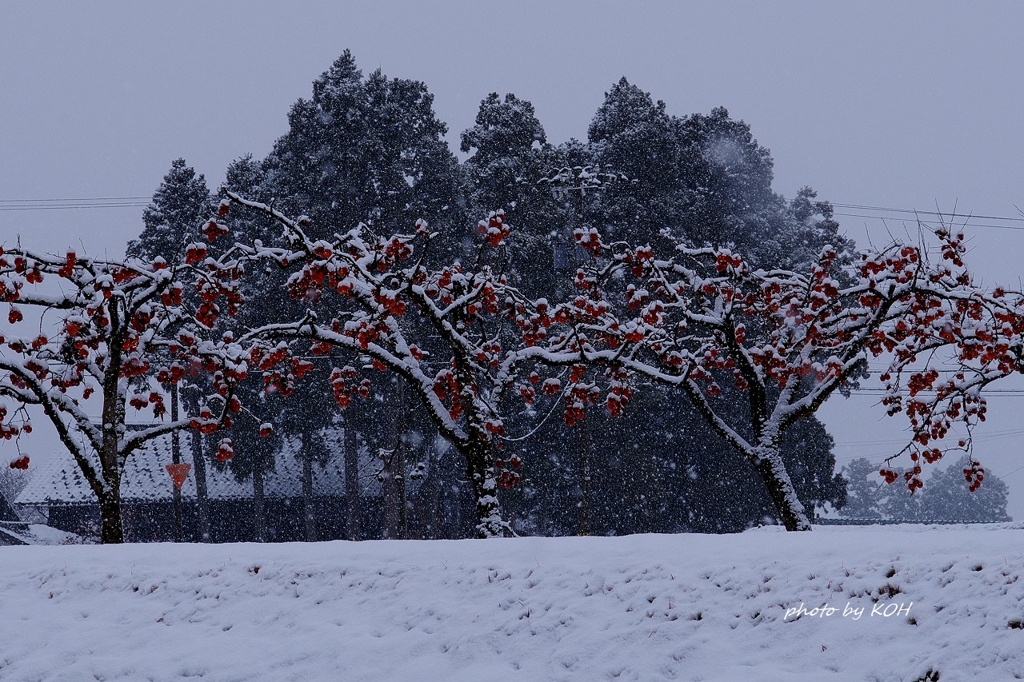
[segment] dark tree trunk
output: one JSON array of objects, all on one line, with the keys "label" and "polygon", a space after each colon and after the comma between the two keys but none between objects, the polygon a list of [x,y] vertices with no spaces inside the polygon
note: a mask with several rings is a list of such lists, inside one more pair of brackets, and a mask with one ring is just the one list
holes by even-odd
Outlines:
[{"label": "dark tree trunk", "polygon": [[318,538],[314,508],[313,469],[311,440],[313,435],[305,430],[302,434],[302,485],[305,540],[309,542],[316,542]]},{"label": "dark tree trunk", "polygon": [[[103,428],[104,440],[100,454],[102,475],[106,484],[106,489],[99,497],[101,520],[101,544],[120,544],[124,542],[124,536],[120,492],[120,480],[121,470],[119,464],[119,453],[117,449],[117,439],[116,422],[105,421]],[[112,419],[107,415],[104,409],[104,419]]]},{"label": "dark tree trunk", "polygon": [[[209,516],[207,468],[206,464],[204,436],[196,430],[190,430],[191,455],[196,485],[196,504],[199,538],[200,542],[213,542]],[[196,415],[199,410],[195,387],[191,385],[184,385],[185,389],[193,388],[192,392],[187,390],[182,394],[181,399],[186,414]]]},{"label": "dark tree trunk", "polygon": [[115,488],[100,500],[101,532],[101,544],[119,544],[124,543],[124,536],[122,518],[122,511],[120,502],[119,491]]},{"label": "dark tree trunk", "polygon": [[404,515],[405,479],[404,472],[405,468],[404,455],[404,450],[400,442],[385,455],[383,466],[383,479],[385,511],[385,531],[387,539],[405,539]]},{"label": "dark tree trunk", "polygon": [[772,456],[764,457],[756,467],[765,484],[779,517],[787,531],[811,531],[811,526],[803,507],[796,495],[795,489],[790,478],[783,465],[778,450]]},{"label": "dark tree trunk", "polygon": [[510,527],[502,520],[496,491],[497,485],[491,454],[491,443],[485,424],[485,419],[478,410],[474,386],[474,378],[466,358],[460,358],[455,363],[456,382],[460,385],[459,398],[463,411],[467,416],[468,438],[460,443],[453,443],[465,460],[467,468],[467,476],[474,493],[477,522],[475,535],[479,538],[503,537]]},{"label": "dark tree trunk", "polygon": [[[174,531],[174,542],[182,542],[182,515],[181,508],[182,504],[181,491],[177,486],[172,484],[172,500]],[[175,430],[171,435],[172,465],[179,465],[181,460],[180,435],[179,431]],[[175,423],[179,418],[179,400],[177,383],[171,385],[171,420]]]},{"label": "dark tree trunk", "polygon": [[266,542],[265,502],[264,471],[257,465],[253,470],[253,520],[254,542]]},{"label": "dark tree trunk", "polygon": [[213,542],[210,525],[208,507],[207,469],[203,446],[203,436],[197,431],[191,432],[192,456],[196,482],[196,503],[200,542]]},{"label": "dark tree trunk", "polygon": [[507,527],[501,518],[499,504],[496,494],[496,483],[492,466],[490,461],[488,444],[476,441],[471,441],[459,448],[467,463],[467,475],[473,488],[476,505],[477,524],[476,529],[476,537],[481,538],[503,537],[506,533]]},{"label": "dark tree trunk", "polygon": [[769,417],[768,397],[757,376],[748,374],[747,379],[750,386],[749,397],[750,408],[756,445],[752,447],[737,439],[733,433],[728,432],[716,425],[716,416],[704,400],[694,398],[695,404],[707,422],[749,462],[753,464],[764,483],[778,515],[787,531],[810,531],[811,526],[781,457],[780,448],[781,434],[780,425]]},{"label": "dark tree trunk", "polygon": [[387,539],[407,539],[406,511],[406,478],[405,451],[403,438],[407,423],[407,410],[404,379],[399,378],[394,396],[392,431],[390,435],[390,452],[384,460],[383,472],[384,478],[385,530]]},{"label": "dark tree trunk", "polygon": [[434,447],[428,447],[426,454],[428,464],[425,475],[421,482],[416,495],[417,507],[417,517],[422,520],[421,529],[417,539],[437,539],[445,537],[446,513],[441,492],[445,483],[440,472],[439,456]]},{"label": "dark tree trunk", "polygon": [[360,516],[361,511],[359,485],[359,465],[358,448],[355,430],[350,418],[344,425],[344,458],[345,480],[346,514],[346,534],[348,540],[356,541],[361,539]]},{"label": "dark tree trunk", "polygon": [[[119,390],[121,354],[111,353],[110,364],[103,377],[102,390],[101,428],[102,438],[99,455],[100,467],[105,486],[99,494],[101,521],[101,543],[106,544],[119,544],[124,542],[124,535],[120,494],[121,454],[118,448],[119,440],[119,429],[124,429],[124,397]],[[121,316],[118,306],[112,305],[108,309],[112,346],[117,348],[124,336],[124,331],[120,324]]]}]

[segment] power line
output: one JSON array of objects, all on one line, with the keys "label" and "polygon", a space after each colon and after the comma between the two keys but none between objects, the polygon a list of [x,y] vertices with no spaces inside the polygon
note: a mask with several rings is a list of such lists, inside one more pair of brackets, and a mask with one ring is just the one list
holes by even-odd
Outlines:
[{"label": "power line", "polygon": [[[854,444],[835,442],[833,448],[833,455],[836,462],[848,462],[862,458],[874,459],[892,456],[895,452],[899,452],[912,442],[912,438],[909,434],[905,440],[900,439],[882,442],[867,446],[858,446]],[[998,435],[976,434],[971,439],[974,446],[983,448],[999,441],[1018,437],[1012,434]],[[959,438],[954,436],[945,441],[932,441],[936,444],[955,444]],[[873,450],[876,451],[865,455],[863,450]],[[850,449],[857,450],[851,454]],[[888,448],[879,452],[882,448]]]},{"label": "power line", "polygon": [[[834,212],[835,216],[865,218],[879,220],[903,221],[906,217],[898,216],[892,216],[870,215],[840,212]],[[1003,225],[984,223],[970,223],[970,227],[992,228],[997,229],[1013,230],[1017,231],[1024,230],[1024,226],[1007,225]],[[1015,220],[1007,218],[1005,220]]]},{"label": "power line", "polygon": [[859,204],[854,204],[832,203],[831,206],[855,210],[865,210],[875,212],[880,212],[903,213],[917,215],[929,215],[947,218],[959,218],[993,220],[1020,222],[1024,223],[1024,217],[1011,217],[988,215],[956,213],[957,212],[945,213],[938,211],[925,211],[914,209],[881,207]]},{"label": "power line", "polygon": [[[951,212],[947,213],[939,211],[926,211],[908,208],[890,207],[884,207],[860,204],[832,203],[834,207],[847,210],[836,211],[834,215],[838,216],[900,222],[912,217],[919,219],[923,216],[937,217],[944,221],[956,219],[964,219],[965,225],[971,227],[1010,230],[1019,231],[1024,229],[1024,217],[1020,216],[1015,217],[994,215]],[[996,224],[989,222],[972,222],[975,220],[1000,221],[1013,224]]]},{"label": "power line", "polygon": [[[990,396],[1011,397],[1020,397],[1024,396],[1024,389],[983,389],[982,394],[986,397]],[[886,395],[889,393],[883,388],[863,388],[851,389],[851,395]],[[922,391],[918,395],[932,395],[933,392]]]},{"label": "power line", "polygon": [[131,196],[127,197],[106,197],[84,198],[53,198],[31,199],[0,199],[0,204],[35,203],[58,202],[86,202],[109,201],[132,201],[143,200],[148,201],[152,197],[142,196]]},{"label": "power line", "polygon": [[[113,207],[147,205],[152,198],[148,196],[133,196],[109,197],[66,198],[10,199],[0,199],[0,210],[46,210],[51,206],[58,208]],[[867,211],[871,213],[883,213],[904,214],[908,216],[932,216],[944,218],[962,218],[970,220],[994,220],[1007,222],[1024,223],[1024,217],[1018,216],[1014,217],[993,215],[952,212],[930,211],[908,208],[874,206],[865,204],[851,204],[835,202],[830,204],[834,207],[856,211]],[[903,220],[904,216],[882,216],[857,213],[836,212],[835,215],[865,218]],[[1024,227],[1013,227],[1002,225],[972,224],[976,227],[992,227],[1008,229],[1024,229]]]},{"label": "power line", "polygon": [[104,208],[140,208],[148,205],[141,202],[137,204],[98,204],[76,205],[61,205],[33,207],[0,207],[0,212],[13,211],[34,211],[57,210],[103,209]]},{"label": "power line", "polygon": [[[986,431],[981,434],[974,437],[975,441],[980,440],[987,440],[1002,439],[1024,435],[1024,429],[1016,428],[994,431]],[[862,446],[872,445],[883,446],[893,445],[907,442],[901,439],[889,439],[865,440],[848,440],[841,443],[837,443],[835,447]]]},{"label": "power line", "polygon": [[32,211],[65,210],[100,209],[107,208],[136,208],[148,206],[149,201],[148,197],[98,197],[94,198],[24,199],[0,199],[0,211]]}]

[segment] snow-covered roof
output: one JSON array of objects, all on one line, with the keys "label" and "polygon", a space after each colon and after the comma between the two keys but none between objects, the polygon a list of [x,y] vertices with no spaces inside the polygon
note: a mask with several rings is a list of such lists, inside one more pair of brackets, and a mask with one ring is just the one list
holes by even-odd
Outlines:
[{"label": "snow-covered roof", "polygon": [[81,544],[83,539],[72,533],[59,530],[43,524],[34,524],[14,522],[0,522],[0,545],[48,545]]},{"label": "snow-covered roof", "polygon": [[[129,457],[122,478],[122,500],[128,502],[153,502],[170,500],[173,488],[171,479],[165,467],[172,462],[171,435],[155,439]],[[68,453],[52,457],[48,464],[43,464],[15,501],[18,505],[95,504],[95,498],[79,468]],[[297,459],[298,441],[289,438],[275,457],[275,470],[265,476],[265,493],[267,497],[285,498],[302,497],[302,463]],[[326,465],[313,464],[314,496],[340,496],[344,494],[344,463],[341,455],[343,430],[330,428],[321,434],[331,450],[340,454],[330,458]],[[228,467],[207,462],[207,480],[208,499],[249,499],[253,494],[251,481],[239,482]],[[360,492],[364,496],[375,497],[381,495],[381,485],[376,476],[379,466],[364,448],[359,449]],[[180,434],[181,463],[192,464],[190,431]],[[194,499],[196,495],[195,469],[194,465],[182,488],[182,499]]]},{"label": "snow-covered roof", "polygon": [[19,521],[20,519],[2,492],[0,492],[0,522],[5,521]]}]

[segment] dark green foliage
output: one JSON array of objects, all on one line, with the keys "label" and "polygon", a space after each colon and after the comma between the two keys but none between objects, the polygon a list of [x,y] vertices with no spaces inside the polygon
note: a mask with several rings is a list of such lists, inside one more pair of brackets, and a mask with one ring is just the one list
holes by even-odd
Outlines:
[{"label": "dark green foliage", "polygon": [[629,181],[614,184],[599,195],[598,203],[587,216],[588,222],[605,231],[610,239],[625,239],[637,244],[658,243],[660,229],[680,224],[682,204],[680,176],[687,170],[680,167],[680,150],[673,119],[665,112],[665,102],[654,102],[649,95],[622,78],[606,95],[588,130],[590,162],[605,170],[624,175]]},{"label": "dark green foliage", "polygon": [[186,244],[199,238],[202,224],[210,216],[211,198],[203,175],[197,175],[192,167],[187,166],[184,159],[173,160],[171,168],[154,194],[152,202],[143,212],[144,229],[139,238],[130,241],[127,247],[127,256],[147,259],[161,257],[168,262],[173,262]]},{"label": "dark green foliage", "polygon": [[[846,252],[852,244],[840,236],[829,205],[807,188],[790,202],[772,191],[772,158],[744,122],[731,119],[724,108],[680,118],[669,115],[664,104],[624,79],[613,85],[589,127],[587,139],[551,146],[531,104],[512,95],[489,94],[481,103],[474,126],[462,133],[460,149],[470,157],[460,166],[443,138],[448,128],[432,112],[433,97],[422,82],[387,78],[378,70],[365,77],[347,50],[313,84],[311,97],[295,102],[288,115],[288,129],[263,161],[244,156],[227,168],[227,188],[310,220],[309,235],[324,238],[364,223],[379,235],[410,231],[420,217],[442,234],[429,258],[472,264],[477,256],[476,222],[503,208],[514,231],[493,265],[531,296],[559,300],[573,293],[571,277],[588,256],[572,244],[573,228],[595,226],[607,237],[668,248],[673,238],[693,244],[730,244],[765,266],[801,266],[827,242]],[[558,410],[541,426],[550,406],[537,405],[507,421],[510,436],[537,431],[522,443],[508,443],[505,456],[520,455],[525,484],[500,494],[519,532],[552,535],[576,534],[585,525],[596,534],[694,531],[731,533],[765,521],[773,508],[757,472],[715,436],[681,394],[643,385],[621,419],[593,408],[582,426],[566,428]],[[313,359],[315,368],[289,399],[263,394],[258,379],[242,389],[250,411],[235,418],[233,470],[242,480],[271,467],[284,439],[302,439],[300,455],[318,461],[347,454],[328,450],[318,432],[325,425],[351,428],[366,451],[404,447],[407,474],[423,462],[425,478],[408,488],[407,527],[415,538],[471,535],[472,513],[464,466],[456,454],[434,444],[436,434],[413,399],[398,400],[392,377],[374,377],[373,398],[339,412],[325,380],[332,367],[365,364],[365,359],[335,353]],[[128,248],[131,254],[168,257],[194,236],[211,209],[203,179],[177,160],[146,213],[146,232]],[[802,502],[809,507],[845,502],[845,480],[833,476],[832,442],[821,423],[812,417],[797,424],[784,437],[783,454]],[[285,270],[262,264],[243,290],[248,302],[237,319],[218,323],[234,332],[303,315],[308,302],[284,297]],[[233,210],[225,243],[277,243],[278,229],[260,216]],[[579,179],[582,172],[602,173],[598,186],[584,186]],[[274,423],[275,436],[259,438],[260,423]],[[421,347],[428,352],[436,341],[425,327]],[[589,463],[590,481],[583,481],[583,462]],[[366,529],[363,537],[380,536],[379,529]]]},{"label": "dark green foliage", "polygon": [[[308,233],[315,238],[344,233],[363,222],[379,235],[412,231],[417,219],[423,218],[447,237],[439,242],[449,256],[468,252],[469,234],[464,216],[462,178],[458,164],[443,138],[447,128],[432,112],[433,98],[421,82],[387,78],[378,70],[365,78],[347,50],[313,85],[311,98],[297,101],[288,115],[289,128],[262,163],[246,156],[232,164],[227,173],[227,187],[243,196],[273,204],[290,214],[310,217]],[[331,397],[328,379],[332,367],[364,364],[360,358],[334,356],[313,357],[314,368],[287,400],[266,400],[255,419],[240,418],[236,430],[260,464],[248,462],[244,453],[232,465],[240,476],[247,477],[253,466],[272,467],[274,448],[253,435],[262,419],[275,424],[282,436],[293,437],[302,443],[297,456],[323,462],[327,457],[353,454],[329,452],[323,445],[320,430],[331,423],[338,410]],[[250,300],[236,324],[242,329],[301,317],[310,303],[282,295],[288,272],[268,264],[258,278],[251,279],[245,294]],[[341,427],[354,429],[371,452],[395,447],[402,436],[395,431],[396,408],[391,401],[369,401],[342,412]],[[278,228],[259,216],[244,212],[231,218],[232,238],[249,243],[275,243]],[[394,393],[389,383],[374,388],[385,394]]]},{"label": "dark green foliage", "polygon": [[503,100],[496,93],[492,93],[481,102],[474,127],[462,132],[460,150],[465,153],[473,152],[463,166],[470,178],[469,204],[477,213],[503,208],[510,220],[524,224],[536,222],[538,208],[547,203],[548,199],[536,183],[544,175],[543,150],[547,145],[544,129],[536,117],[532,104],[508,93]]},{"label": "dark green foliage", "polygon": [[1011,521],[1007,511],[1008,486],[989,471],[980,489],[970,493],[962,471],[969,466],[970,458],[965,456],[944,469],[937,471],[925,481],[924,487],[913,495],[899,482],[889,485],[883,484],[877,466],[862,458],[853,461],[843,469],[843,475],[849,482],[849,498],[846,506],[842,508],[841,516],[853,520],[867,520],[882,519],[895,522],[912,523],[984,523]]},{"label": "dark green foliage", "polygon": [[879,501],[884,484],[878,473],[879,467],[864,458],[857,458],[844,467],[841,475],[847,480],[847,495],[846,502],[841,511],[843,517],[861,520],[873,520],[882,518],[882,512],[879,506]]},{"label": "dark green foliage", "polygon": [[814,202],[815,192],[807,188],[791,204],[772,190],[773,166],[770,152],[756,142],[747,123],[731,119],[726,108],[714,108],[710,114],[694,114],[681,118],[667,115],[664,104],[622,78],[607,94],[587,133],[593,164],[626,176],[629,182],[612,183],[587,213],[588,222],[602,227],[611,237],[670,248],[676,240],[693,245],[732,245],[756,264],[767,267],[798,267],[815,258],[823,245],[830,244],[841,252],[851,250],[853,243],[839,235],[828,203]]},{"label": "dark green foliage", "polygon": [[558,234],[566,222],[561,206],[541,181],[559,161],[557,152],[546,140],[545,132],[530,103],[508,93],[503,100],[496,93],[492,93],[481,102],[474,126],[461,134],[461,152],[473,152],[463,165],[467,186],[467,207],[472,220],[484,219],[493,211],[501,209],[515,229],[508,246],[505,267],[515,284],[531,294],[551,296],[556,274],[552,267],[554,255],[554,233],[568,244],[569,234]]},{"label": "dark green foliage", "polygon": [[[482,102],[475,126],[463,134],[463,151],[475,151],[466,164],[472,205],[494,207],[515,201],[514,212],[507,209],[514,229],[509,272],[532,294],[560,300],[573,291],[567,281],[587,255],[572,246],[572,228],[595,226],[608,238],[655,245],[667,255],[674,242],[731,244],[763,266],[797,267],[812,260],[826,243],[848,253],[853,244],[840,236],[830,208],[807,187],[790,203],[772,191],[772,161],[768,150],[758,145],[746,123],[731,120],[725,108],[678,119],[667,114],[665,105],[622,78],[612,87],[590,125],[587,143],[572,140],[555,148],[539,143],[541,128],[528,104],[510,95],[503,101],[494,93]],[[599,409],[592,410],[582,426],[566,429],[557,415],[518,451],[527,467],[525,487],[504,493],[503,501],[528,533],[561,534],[576,533],[588,517],[594,533],[694,530],[717,532],[741,530],[773,516],[772,505],[755,471],[711,432],[682,396],[645,386],[623,418],[613,419]],[[783,452],[801,499],[808,508],[845,501],[845,481],[833,474],[832,442],[822,424],[812,416],[785,433]],[[587,460],[591,471],[589,504],[583,497],[582,467]],[[598,183],[586,187],[580,173],[600,174]],[[538,417],[523,417],[518,429],[525,433],[543,412]],[[536,182],[560,173],[569,178],[560,183]],[[740,396],[733,410],[747,410]]]},{"label": "dark green foliage", "polygon": [[348,50],[313,85],[312,99],[300,99],[289,112],[289,131],[279,139],[263,165],[266,173],[265,192],[278,198],[283,209],[296,214],[303,213],[310,217],[314,237],[346,231],[363,222],[379,233],[410,231],[416,218],[424,218],[436,229],[451,230],[463,228],[457,162],[442,137],[448,128],[435,117],[432,107],[433,97],[422,82],[402,79],[388,79],[379,69],[365,79]]},{"label": "dark green foliage", "polygon": [[[506,456],[517,455],[523,460],[524,484],[503,494],[502,502],[523,533],[550,535],[577,535],[583,503],[580,466],[582,447],[589,443],[591,482],[591,533],[600,535],[651,532],[738,532],[763,523],[773,523],[774,508],[761,480],[750,464],[710,430],[680,393],[651,385],[638,392],[622,416],[614,419],[595,409],[581,425],[567,429],[557,412],[530,440],[508,446]],[[802,503],[809,509],[825,505],[841,506],[846,496],[846,480],[834,475],[833,441],[818,419],[806,419],[796,423],[783,437],[782,454]],[[536,422],[535,417],[513,423],[514,433]],[[537,407],[537,417],[543,417],[549,408]]]}]

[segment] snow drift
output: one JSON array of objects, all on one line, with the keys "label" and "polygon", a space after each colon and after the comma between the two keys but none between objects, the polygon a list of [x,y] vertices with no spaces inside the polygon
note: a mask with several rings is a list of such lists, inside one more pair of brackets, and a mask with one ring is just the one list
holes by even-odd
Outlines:
[{"label": "snow drift", "polygon": [[0,548],[0,679],[7,680],[360,680],[917,680],[936,670],[943,680],[1024,679],[1024,600],[1022,523],[993,526],[819,528],[810,533],[783,533],[774,528],[727,536],[689,535],[604,538],[532,538],[480,541],[408,541],[266,545],[145,545]]}]

